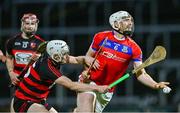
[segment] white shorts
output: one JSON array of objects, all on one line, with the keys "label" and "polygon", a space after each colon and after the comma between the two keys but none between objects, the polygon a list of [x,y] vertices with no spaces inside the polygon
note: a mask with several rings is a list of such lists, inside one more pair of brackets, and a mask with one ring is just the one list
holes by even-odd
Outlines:
[{"label": "white shorts", "polygon": [[[108,92],[104,94],[97,92],[87,91],[89,92],[85,92],[83,93],[88,93],[94,95],[94,100],[95,112],[98,113],[102,113],[102,112],[106,106],[110,101],[112,99],[113,93],[114,92]],[[93,82],[89,83],[92,84],[97,85]]]}]

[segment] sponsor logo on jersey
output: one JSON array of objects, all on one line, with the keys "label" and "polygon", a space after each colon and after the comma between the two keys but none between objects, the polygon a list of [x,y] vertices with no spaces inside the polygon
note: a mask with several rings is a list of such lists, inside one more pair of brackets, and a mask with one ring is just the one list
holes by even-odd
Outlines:
[{"label": "sponsor logo on jersey", "polygon": [[115,50],[115,51],[124,53],[130,55],[132,55],[132,51],[131,47],[129,47],[123,44],[119,44],[119,43],[109,40],[107,40],[107,42],[105,46],[104,47]]},{"label": "sponsor logo on jersey", "polygon": [[102,55],[110,59],[111,59],[122,62],[126,62],[127,60],[128,59],[122,58],[120,57],[115,54],[111,53],[107,51],[103,51]]},{"label": "sponsor logo on jersey", "polygon": [[29,62],[32,55],[31,53],[27,53],[17,52],[15,55],[15,59],[17,64],[28,64],[28,62]]}]

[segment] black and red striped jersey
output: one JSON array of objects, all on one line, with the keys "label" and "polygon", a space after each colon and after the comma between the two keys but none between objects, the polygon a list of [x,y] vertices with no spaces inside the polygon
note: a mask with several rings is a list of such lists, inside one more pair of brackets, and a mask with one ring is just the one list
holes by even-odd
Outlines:
[{"label": "black and red striped jersey", "polygon": [[38,36],[36,35],[35,35],[31,38],[30,39],[26,39],[22,38],[22,36],[23,35],[19,34],[18,35],[14,37],[7,40],[6,45],[6,50],[8,54],[13,56],[14,58],[14,72],[15,72],[19,74],[28,63],[33,53],[35,53],[35,52],[37,48],[40,43],[44,42],[44,40]]},{"label": "black and red striped jersey", "polygon": [[25,100],[27,100],[35,102],[39,102],[46,99],[49,93],[51,88],[54,84],[54,82],[57,78],[61,77],[61,73],[59,72],[60,66],[60,65],[54,62],[49,58],[46,56],[41,56],[34,64],[30,66],[26,74],[25,74],[23,79],[19,84],[15,92],[15,96],[18,98]]}]

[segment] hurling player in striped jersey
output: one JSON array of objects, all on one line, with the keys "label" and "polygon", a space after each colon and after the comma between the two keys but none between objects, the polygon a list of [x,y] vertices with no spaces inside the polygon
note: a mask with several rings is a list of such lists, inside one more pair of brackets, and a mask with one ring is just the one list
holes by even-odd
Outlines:
[{"label": "hurling player in striped jersey", "polygon": [[74,82],[70,79],[64,75],[59,71],[62,64],[66,63],[79,64],[90,64],[93,60],[93,58],[86,57],[84,56],[79,56],[75,57],[69,55],[69,50],[68,46],[65,41],[59,40],[52,40],[47,43],[46,52],[32,65],[29,68],[23,79],[19,83],[15,92],[14,101],[13,107],[14,107],[15,112],[46,112],[57,113],[57,111],[51,106],[46,101],[51,90],[51,89],[55,84],[63,86],[71,90],[78,91],[94,91],[98,92],[103,93],[107,92],[109,88],[108,87],[107,85],[100,86],[96,86],[77,82]]},{"label": "hurling player in striped jersey", "polygon": [[[8,73],[10,77],[11,83],[14,85],[16,85],[19,81],[18,77],[22,70],[23,70],[30,60],[32,55],[36,53],[35,52],[37,48],[40,43],[44,42],[44,40],[40,37],[36,35],[36,30],[37,32],[39,20],[35,14],[31,13],[26,13],[22,16],[21,21],[21,32],[13,37],[8,39],[6,43],[6,55],[7,59],[6,62],[6,66],[8,70]],[[12,100],[11,109],[10,111],[13,112],[13,108],[12,107],[13,102]],[[13,90],[12,93],[14,93]]]}]

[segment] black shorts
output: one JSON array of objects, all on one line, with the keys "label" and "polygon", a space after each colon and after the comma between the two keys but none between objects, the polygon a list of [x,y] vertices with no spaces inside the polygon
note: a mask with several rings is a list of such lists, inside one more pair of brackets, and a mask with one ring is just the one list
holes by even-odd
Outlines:
[{"label": "black shorts", "polygon": [[[16,113],[23,112],[27,112],[29,108],[32,104],[36,103],[37,102],[28,101],[20,99],[16,97],[14,97],[14,102],[13,106],[14,110]],[[46,102],[46,101],[42,101],[37,104],[40,104],[44,105],[44,106],[48,111],[53,107],[51,106]]]}]

